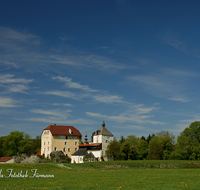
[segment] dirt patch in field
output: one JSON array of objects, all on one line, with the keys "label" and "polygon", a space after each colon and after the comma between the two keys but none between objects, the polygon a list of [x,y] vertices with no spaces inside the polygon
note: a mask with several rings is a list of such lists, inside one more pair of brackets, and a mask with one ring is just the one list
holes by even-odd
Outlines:
[{"label": "dirt patch in field", "polygon": [[64,168],[68,169],[72,169],[73,168],[65,166],[62,164],[57,164],[58,166]]}]

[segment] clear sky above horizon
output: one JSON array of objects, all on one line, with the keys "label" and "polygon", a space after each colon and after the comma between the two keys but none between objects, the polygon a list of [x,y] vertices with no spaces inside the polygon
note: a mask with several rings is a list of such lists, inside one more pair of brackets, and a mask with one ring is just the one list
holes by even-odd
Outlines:
[{"label": "clear sky above horizon", "polygon": [[100,129],[103,119],[106,123],[106,127],[118,140],[122,134],[125,137],[133,134],[139,137],[165,130],[171,132],[177,136],[192,122],[200,120],[200,91],[199,87],[200,75],[200,40],[199,36],[200,30],[199,20],[200,16],[200,1],[172,0],[167,1],[147,0],[95,0],[57,1],[45,0],[41,1],[9,0],[0,2],[0,132],[0,136],[8,135],[12,131],[22,131],[28,134],[33,138],[38,135],[50,124],[71,125],[79,129],[83,136],[87,133],[89,138],[94,130]]}]

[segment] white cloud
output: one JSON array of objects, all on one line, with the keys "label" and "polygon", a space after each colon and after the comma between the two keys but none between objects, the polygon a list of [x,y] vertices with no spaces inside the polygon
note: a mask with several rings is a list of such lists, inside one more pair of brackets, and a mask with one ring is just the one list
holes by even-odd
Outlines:
[{"label": "white cloud", "polygon": [[123,98],[118,96],[119,95],[108,95],[110,94],[105,95],[97,94],[99,95],[94,95],[92,96],[96,101],[106,103],[116,103],[114,102],[118,103],[122,103]]},{"label": "white cloud", "polygon": [[187,77],[190,77],[197,76],[196,72],[194,76],[194,72],[187,71],[183,71],[171,69],[164,69],[159,73],[154,73],[147,75],[139,75],[127,77],[129,81],[134,82],[134,84],[139,84],[142,88],[143,86],[144,90],[151,94],[152,94],[157,97],[162,97],[166,98],[170,100],[182,102],[187,102],[191,100],[187,97],[187,88],[189,88],[186,83],[185,81],[190,79]]},{"label": "white cloud", "polygon": [[5,108],[14,107],[19,107],[16,105],[16,101],[10,98],[4,97],[0,97],[0,107],[7,107]]},{"label": "white cloud", "polygon": [[27,87],[28,83],[32,82],[34,80],[32,79],[31,79],[27,80],[29,79],[19,78],[14,78],[14,75],[8,74],[3,74],[5,75],[0,75],[0,84],[3,84],[1,85],[0,86],[5,88],[7,89],[3,92],[2,90],[2,94],[11,93],[17,93],[15,92],[23,93],[27,93],[26,90],[30,89]]},{"label": "white cloud", "polygon": [[82,98],[80,97],[74,93],[69,91],[61,91],[51,90],[53,91],[41,92],[40,93],[48,95],[53,95],[60,96],[66,98],[71,98],[76,100],[80,100]]},{"label": "white cloud", "polygon": [[71,88],[78,89],[90,92],[99,92],[96,90],[91,89],[88,85],[80,85],[80,84],[76,82],[72,82],[72,78],[65,77],[61,77],[59,76],[57,77],[52,77],[52,79],[57,80],[62,82],[66,82],[65,83],[68,88]]},{"label": "white cloud", "polygon": [[4,44],[5,45],[4,43],[12,42],[13,43],[25,43],[37,45],[40,44],[40,38],[37,36],[23,31],[22,33],[22,31],[18,31],[10,28],[0,27],[0,45]]},{"label": "white cloud", "polygon": [[60,124],[65,124],[66,126],[66,122],[68,125],[80,124],[84,124],[88,125],[96,123],[96,122],[90,120],[79,118],[74,120],[62,119],[62,120],[56,117],[48,117],[44,118],[33,118],[19,119],[17,118],[15,119],[28,121],[41,122],[50,123],[55,124],[53,123]]},{"label": "white cloud", "polygon": [[70,110],[65,111],[58,109],[59,110],[52,109],[54,110],[49,110],[35,109],[31,109],[33,110],[29,110],[33,113],[48,115],[56,116],[62,118],[67,118],[68,117],[68,113],[72,111]]},{"label": "white cloud", "polygon": [[65,55],[66,56],[60,55],[51,55],[51,60],[49,60],[50,62],[57,63],[79,67],[87,67],[91,68],[102,69],[109,72],[112,72],[119,69],[132,69],[136,67],[126,65],[121,63],[119,63],[115,60],[105,57],[96,55],[84,55],[86,56],[80,55],[71,56]]},{"label": "white cloud", "polygon": [[176,49],[177,49],[187,54],[188,53],[188,49],[187,44],[185,38],[184,40],[180,40],[180,38],[178,34],[174,33],[171,31],[167,31],[164,36],[163,38],[163,42],[175,48]]},{"label": "white cloud", "polygon": [[17,78],[12,78],[15,76],[11,74],[3,74],[5,75],[0,75],[0,83],[4,84],[9,83],[26,83],[24,84],[32,82],[34,80],[32,79],[31,79],[27,80],[29,79]]},{"label": "white cloud", "polygon": [[132,125],[126,125],[124,126],[115,126],[115,128],[124,129],[133,129],[144,130],[142,129],[148,130],[146,129],[142,126]]},{"label": "white cloud", "polygon": [[71,104],[66,104],[58,103],[54,103],[51,105],[60,106],[69,106],[69,107],[73,105]]},{"label": "white cloud", "polygon": [[99,113],[86,112],[87,115],[93,117],[101,118],[105,118],[105,119],[121,123],[128,122],[134,122],[142,124],[143,123],[155,124],[158,125],[156,124],[162,125],[166,123],[163,122],[156,121],[148,120],[145,119],[151,116],[140,115],[132,113],[134,114],[123,114],[115,116],[111,116],[103,115]]}]

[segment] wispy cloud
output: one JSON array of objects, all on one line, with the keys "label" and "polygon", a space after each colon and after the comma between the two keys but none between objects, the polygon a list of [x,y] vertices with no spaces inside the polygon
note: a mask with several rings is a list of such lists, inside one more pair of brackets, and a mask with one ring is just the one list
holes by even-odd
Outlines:
[{"label": "wispy cloud", "polygon": [[18,78],[14,78],[14,75],[8,74],[3,74],[5,75],[0,75],[0,83],[4,84],[7,83],[26,83],[24,84],[32,82],[34,80],[32,79],[31,79],[27,80],[29,79]]},{"label": "wispy cloud", "polygon": [[60,81],[65,83],[65,87],[68,88],[77,89],[83,91],[80,93],[75,93],[67,91],[60,92],[56,91],[45,92],[45,94],[49,94],[56,95],[69,98],[80,100],[83,98],[90,98],[90,101],[92,97],[92,99],[97,102],[108,103],[112,104],[113,103],[118,103],[122,104],[126,103],[123,99],[123,97],[121,97],[118,95],[111,95],[107,92],[102,90],[98,90],[90,88],[88,85],[81,85],[80,83],[76,82],[72,82],[72,80],[71,78],[58,76],[59,77],[52,77],[52,79]]},{"label": "wispy cloud", "polygon": [[[40,44],[40,38],[37,36],[24,31],[18,31],[10,28],[0,27],[0,45],[6,45],[4,44],[10,41],[12,41],[14,43],[26,43],[31,44],[29,43],[37,45]],[[11,44],[6,44],[9,45]]]},{"label": "wispy cloud", "polygon": [[51,58],[50,62],[63,64],[72,66],[81,67],[79,68],[85,67],[94,68],[104,70],[108,72],[111,72],[116,70],[127,69],[134,69],[135,67],[120,63],[117,61],[103,56],[93,55],[80,55],[72,56],[64,55],[66,56],[60,55],[53,55],[49,58]]},{"label": "wispy cloud", "polygon": [[161,125],[165,124],[165,122],[155,121],[147,119],[147,118],[151,117],[150,115],[146,115],[140,114],[136,112],[129,112],[123,113],[119,115],[113,116],[103,115],[99,113],[87,112],[86,113],[87,115],[92,117],[101,118],[105,118],[105,119],[121,123],[130,122],[134,122],[140,124],[148,123],[151,124]]},{"label": "wispy cloud", "polygon": [[198,74],[193,72],[187,71],[179,71],[172,69],[170,69],[166,68],[168,69],[163,69],[158,73],[154,73],[146,75],[140,75],[132,76],[128,77],[128,80],[140,85],[142,87],[149,93],[154,95],[158,97],[163,97],[168,99],[171,100],[183,102],[187,102],[191,100],[187,97],[187,90],[188,86],[187,86],[186,82],[189,78],[187,77],[193,77]]},{"label": "wispy cloud", "polygon": [[41,122],[50,123],[55,124],[53,123],[60,124],[65,124],[65,126],[67,122],[68,125],[81,124],[85,124],[87,125],[94,124],[97,122],[89,120],[80,118],[74,120],[66,119],[61,120],[61,119],[54,117],[40,117],[42,118],[34,117],[36,118],[32,117],[34,118],[30,118],[20,119],[17,118],[15,119],[28,121]]},{"label": "wispy cloud", "polygon": [[112,95],[106,94],[108,95],[99,94],[98,95],[94,95],[93,97],[96,101],[106,103],[112,103],[110,104],[115,103],[123,103],[123,98],[118,96],[119,95]]},{"label": "wispy cloud", "polygon": [[17,93],[15,92],[23,93],[27,93],[26,90],[28,90],[27,84],[33,81],[33,79],[14,78],[14,75],[8,74],[3,74],[5,75],[0,75],[0,81],[1,87],[3,87],[7,90],[3,91],[2,90],[2,94],[11,93]]},{"label": "wispy cloud", "polygon": [[58,103],[54,103],[51,105],[60,106],[67,106],[71,107],[73,105],[71,104],[64,104]]},{"label": "wispy cloud", "polygon": [[[84,52],[74,51],[70,50],[70,53],[66,54],[66,51],[62,51],[62,48],[55,48],[55,50],[52,46],[49,50],[43,49],[40,37],[30,33],[26,31],[20,31],[9,28],[0,27],[0,49],[2,50],[3,54],[0,55],[0,63],[8,67],[7,69],[11,67],[18,68],[22,66],[29,72],[35,72],[39,70],[46,71],[51,69],[56,64],[57,67],[62,67],[62,65],[67,65],[72,67],[81,69],[84,68],[91,68],[99,70],[103,70],[107,72],[113,72],[119,70],[130,69],[134,69],[134,67],[125,64],[120,62],[119,61],[109,57],[92,54],[89,52]],[[61,37],[61,40],[65,41],[66,40],[72,40],[74,37]],[[104,48],[109,48],[105,46]]]},{"label": "wispy cloud", "polygon": [[69,91],[61,91],[51,90],[53,91],[39,92],[40,93],[48,95],[53,95],[60,96],[66,98],[71,98],[77,100],[81,100],[79,99],[83,98],[74,93]]},{"label": "wispy cloud", "polygon": [[186,39],[180,39],[180,35],[176,34],[176,33],[171,31],[167,31],[163,37],[163,42],[169,45],[174,47],[174,48],[179,50],[187,54],[188,53],[188,49]]},{"label": "wispy cloud", "polygon": [[52,79],[57,80],[63,82],[65,82],[67,88],[71,88],[83,90],[89,92],[97,92],[97,90],[95,90],[91,89],[88,85],[80,85],[80,84],[76,82],[72,82],[72,78],[57,76],[59,77],[52,77]]},{"label": "wispy cloud", "polygon": [[64,111],[59,109],[55,110],[56,109],[51,110],[47,110],[37,109],[31,109],[33,110],[29,110],[33,113],[46,115],[50,115],[62,118],[67,118],[69,114],[68,113],[72,111],[70,110]]},{"label": "wispy cloud", "polygon": [[0,97],[0,107],[6,107],[4,108],[14,107],[18,107],[17,102],[14,100],[10,98],[6,97]]}]

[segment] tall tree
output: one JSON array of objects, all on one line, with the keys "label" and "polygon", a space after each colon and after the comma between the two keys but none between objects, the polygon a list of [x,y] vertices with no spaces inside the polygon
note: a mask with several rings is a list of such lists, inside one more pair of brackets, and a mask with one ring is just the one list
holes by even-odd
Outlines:
[{"label": "tall tree", "polygon": [[161,137],[170,137],[172,140],[172,144],[175,144],[176,138],[175,139],[175,135],[173,135],[173,133],[168,132],[170,131],[161,131],[157,133],[156,132],[156,136]]},{"label": "tall tree", "polygon": [[3,156],[12,156],[17,154],[18,153],[27,153],[31,148],[31,144],[32,144],[29,140],[29,135],[25,135],[24,132],[14,131],[9,134],[9,135],[4,137],[3,144],[2,153],[3,151]]},{"label": "tall tree", "polygon": [[150,160],[160,160],[162,159],[163,151],[163,146],[161,142],[159,141],[159,137],[155,136],[154,136],[149,143],[148,155]]},{"label": "tall tree", "polygon": [[188,136],[192,138],[192,140],[198,140],[199,144],[200,142],[200,121],[196,121],[192,123],[188,126],[190,127],[185,128],[183,132],[180,134],[183,135]]},{"label": "tall tree", "polygon": [[138,157],[140,160],[145,159],[146,159],[146,158],[148,154],[148,145],[147,141],[143,140],[145,139],[140,139],[140,143],[138,145],[138,151],[139,149],[138,153]]},{"label": "tall tree", "polygon": [[115,160],[121,160],[120,144],[121,143],[117,142],[117,141],[114,137],[114,140],[109,143],[106,151],[106,155],[107,157],[112,159]]},{"label": "tall tree", "polygon": [[122,154],[121,154],[124,160],[130,159],[133,160],[138,159],[138,145],[140,141],[140,138],[135,136],[136,135],[129,135],[121,145],[120,151],[121,149]]}]

